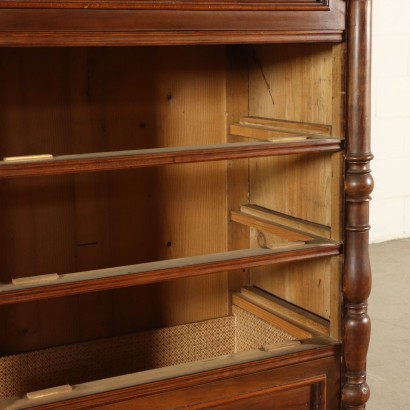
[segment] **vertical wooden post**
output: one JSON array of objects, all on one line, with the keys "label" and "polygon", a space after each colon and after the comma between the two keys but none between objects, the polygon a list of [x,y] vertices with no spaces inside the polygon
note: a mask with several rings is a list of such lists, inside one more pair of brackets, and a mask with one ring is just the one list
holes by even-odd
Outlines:
[{"label": "vertical wooden post", "polygon": [[364,409],[370,393],[366,380],[366,358],[370,336],[370,320],[367,314],[367,301],[371,288],[371,271],[368,250],[369,228],[369,206],[370,194],[373,188],[373,182],[370,172],[369,163],[373,156],[370,151],[370,103],[371,27],[371,0],[350,0],[348,12],[348,31],[347,122],[346,177],[345,183],[346,203],[345,265],[343,281],[344,312],[343,331],[344,350],[343,354],[345,374],[342,391],[342,404],[344,409]]}]

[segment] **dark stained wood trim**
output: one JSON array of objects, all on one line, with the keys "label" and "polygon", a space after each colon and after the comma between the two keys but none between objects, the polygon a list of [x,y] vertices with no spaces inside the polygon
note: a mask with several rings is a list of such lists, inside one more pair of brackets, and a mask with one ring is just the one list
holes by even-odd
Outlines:
[{"label": "dark stained wood trim", "polygon": [[168,392],[177,389],[181,389],[206,383],[210,383],[235,377],[245,376],[254,373],[264,372],[285,367],[302,365],[310,363],[319,370],[320,366],[319,361],[337,361],[340,354],[341,348],[339,344],[325,344],[322,346],[312,346],[312,349],[293,353],[253,362],[249,362],[220,369],[217,369],[193,374],[143,385],[134,386],[126,388],[92,395],[70,400],[62,401],[35,407],[36,410],[66,409],[73,410],[77,410],[89,408],[98,408],[99,405],[106,405],[129,400],[139,397]]},{"label": "dark stained wood trim", "polygon": [[144,0],[122,0],[118,1],[106,0],[65,0],[60,2],[53,0],[37,0],[33,1],[21,0],[0,0],[0,8],[27,8],[31,9],[40,8],[67,9],[152,9],[174,10],[172,9],[187,10],[267,10],[276,11],[280,10],[299,11],[305,11],[309,10],[314,11],[329,10],[329,0],[261,0],[257,1],[245,0],[240,1],[236,0],[212,1],[182,0],[160,0],[156,1]]},{"label": "dark stained wood trim", "polygon": [[[190,277],[259,266],[333,256],[340,254],[340,245],[332,243],[322,243],[283,249],[254,249],[230,252],[218,254],[142,264],[84,272],[83,279],[80,273],[63,275],[70,281],[51,282],[44,284],[19,287],[15,290],[8,290],[0,293],[0,305],[26,302],[36,300],[55,298],[71,295],[146,284],[181,278]],[[106,275],[97,279],[91,277]],[[70,279],[70,275],[74,275],[74,280]],[[114,271],[118,269],[119,273]]]},{"label": "dark stained wood trim", "polygon": [[228,31],[224,32],[199,30],[180,32],[176,31],[168,32],[155,31],[149,32],[111,32],[109,36],[104,32],[84,32],[80,33],[66,32],[36,32],[34,36],[29,33],[22,32],[0,33],[0,46],[96,46],[101,45],[116,46],[145,45],[189,45],[212,44],[234,44],[287,43],[316,42],[341,42],[343,38],[343,30],[299,31],[250,31]]},{"label": "dark stained wood trim", "polygon": [[305,11],[309,10],[314,11],[329,10],[329,6],[326,0],[317,1],[313,0],[297,1],[274,1],[270,0],[252,1],[248,0],[236,1],[232,0],[222,1],[211,1],[181,0],[177,1],[167,0],[160,0],[156,2],[150,1],[117,1],[119,2],[93,0],[89,1],[79,0],[67,0],[59,2],[46,0],[39,0],[31,2],[26,1],[17,1],[4,0],[0,2],[0,8],[43,9],[47,8],[58,9],[73,9],[128,10],[137,9],[141,10],[148,9],[173,10],[241,10],[300,11]]},{"label": "dark stained wood trim", "polygon": [[231,31],[265,30],[282,31],[300,31],[343,30],[344,26],[343,15],[339,10],[314,13],[308,11],[294,12],[279,11],[275,12],[252,12],[230,11],[222,12],[200,11],[162,10],[115,10],[37,9],[0,9],[0,32],[80,32],[105,32],[109,35],[113,32],[146,31],[190,31],[194,30]]},{"label": "dark stained wood trim", "polygon": [[371,52],[371,0],[350,0],[348,14],[348,38],[347,125],[346,174],[345,188],[346,197],[345,267],[343,281],[343,293],[345,309],[345,315],[343,323],[343,353],[345,371],[344,384],[342,390],[342,402],[345,409],[364,409],[369,396],[369,389],[366,383],[366,358],[370,336],[370,321],[367,311],[367,301],[371,288],[371,271],[368,251],[369,231],[369,202],[373,184],[369,166],[372,155],[370,151],[370,91],[371,87],[370,76]]},{"label": "dark stained wood trim", "polygon": [[285,11],[207,10],[131,10],[71,9],[15,9],[0,8],[0,45],[10,46],[15,45],[29,46],[94,45],[177,44],[264,42],[301,41],[340,41],[345,25],[345,2],[341,0],[333,0],[330,10],[312,11]]},{"label": "dark stained wood trim", "polygon": [[312,154],[320,152],[335,152],[340,150],[342,142],[336,139],[308,139],[300,142],[282,142],[231,143],[205,146],[153,149],[72,155],[57,156],[50,160],[26,162],[0,162],[0,178],[23,176],[35,176],[74,173],[138,168],[200,162],[245,158],[275,156],[293,154]]}]

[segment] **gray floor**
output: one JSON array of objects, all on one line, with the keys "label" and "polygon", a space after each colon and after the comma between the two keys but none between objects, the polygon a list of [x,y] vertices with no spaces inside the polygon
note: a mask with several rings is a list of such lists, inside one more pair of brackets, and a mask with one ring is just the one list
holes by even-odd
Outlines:
[{"label": "gray floor", "polygon": [[373,275],[373,287],[371,296],[369,300],[369,311],[372,321],[372,336],[368,359],[368,380],[371,390],[371,397],[366,408],[370,410],[410,410],[410,239],[405,239],[370,245],[370,253]]}]

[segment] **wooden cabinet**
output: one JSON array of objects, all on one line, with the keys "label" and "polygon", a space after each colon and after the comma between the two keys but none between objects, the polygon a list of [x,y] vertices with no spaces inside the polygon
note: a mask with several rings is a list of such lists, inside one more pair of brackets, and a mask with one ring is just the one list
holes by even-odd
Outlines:
[{"label": "wooden cabinet", "polygon": [[204,408],[239,409],[364,409],[369,393],[365,378],[365,364],[370,328],[366,301],[371,287],[368,253],[368,203],[371,190],[369,132],[370,0],[290,1],[87,1],[0,1],[0,196],[2,243],[0,250],[0,408],[5,409],[135,409]]}]

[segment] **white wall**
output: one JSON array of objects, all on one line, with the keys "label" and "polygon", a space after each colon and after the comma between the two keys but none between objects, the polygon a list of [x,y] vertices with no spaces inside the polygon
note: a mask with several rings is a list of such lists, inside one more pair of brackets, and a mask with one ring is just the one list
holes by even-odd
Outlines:
[{"label": "white wall", "polygon": [[372,162],[372,169],[375,182],[375,188],[372,195],[373,199],[371,203],[370,222],[372,228],[370,235],[371,242],[378,242],[395,238],[410,237],[410,0],[373,0],[373,39],[372,84],[372,150],[375,158]]}]

